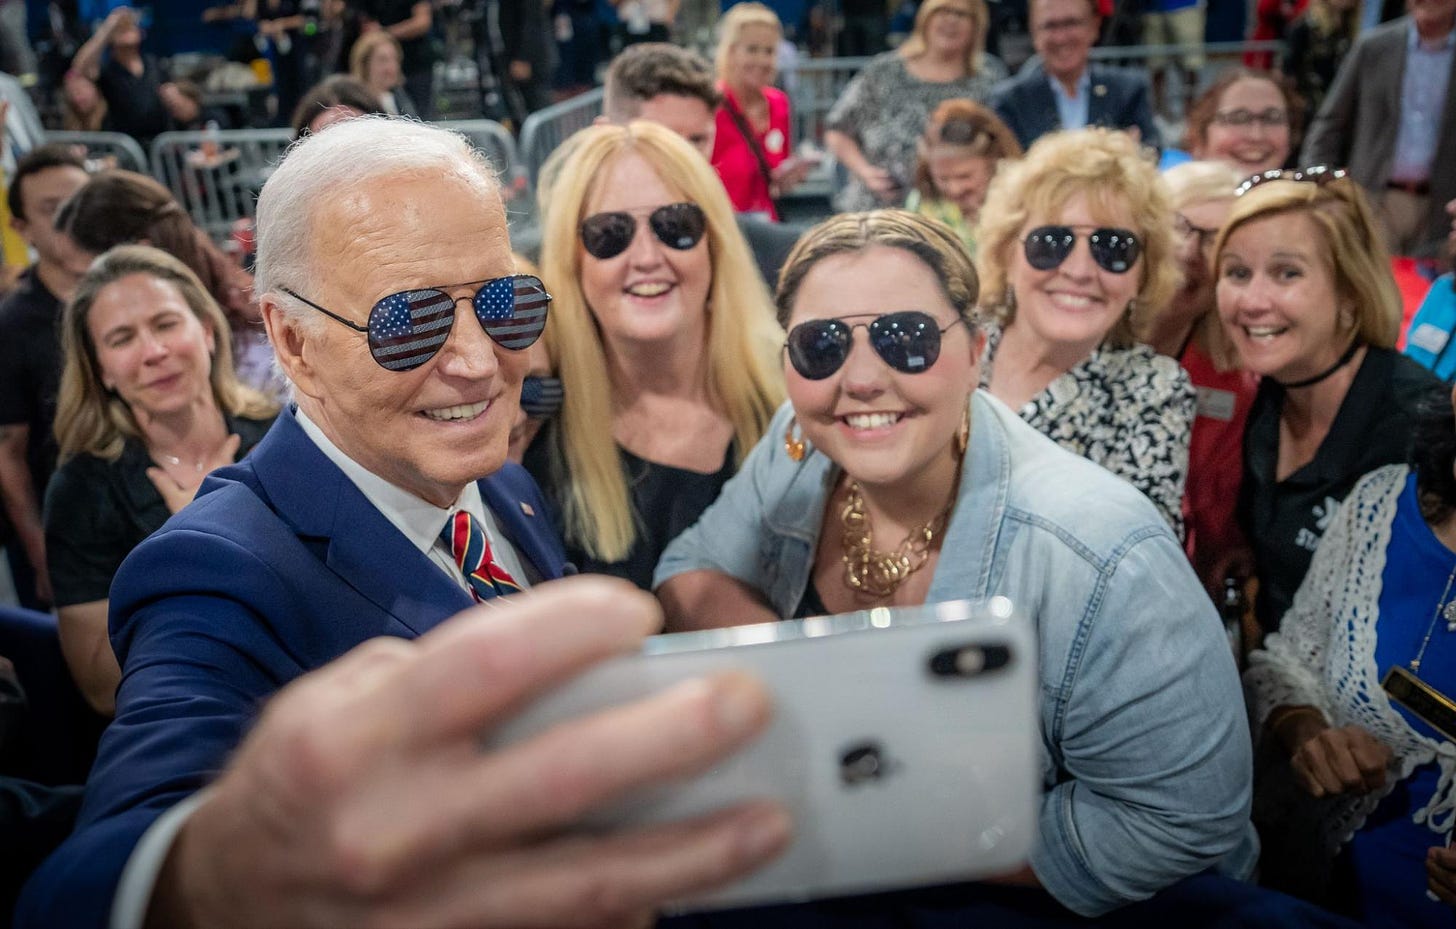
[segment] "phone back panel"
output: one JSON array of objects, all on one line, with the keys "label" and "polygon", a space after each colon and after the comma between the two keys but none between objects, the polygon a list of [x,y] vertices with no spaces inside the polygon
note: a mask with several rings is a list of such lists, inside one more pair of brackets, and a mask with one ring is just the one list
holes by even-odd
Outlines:
[{"label": "phone back panel", "polygon": [[1036,830],[1040,787],[1038,702],[1034,633],[1003,598],[980,606],[962,602],[656,637],[642,654],[608,661],[543,699],[489,740],[504,745],[571,718],[649,694],[678,681],[720,670],[748,670],[763,680],[774,696],[775,718],[761,739],[695,780],[639,793],[582,824],[593,829],[662,822],[700,815],[746,799],[774,798],[788,806],[795,820],[795,841],[782,857],[746,879],[693,903],[698,908],[798,900],[973,879],[1011,871],[1026,862]]}]

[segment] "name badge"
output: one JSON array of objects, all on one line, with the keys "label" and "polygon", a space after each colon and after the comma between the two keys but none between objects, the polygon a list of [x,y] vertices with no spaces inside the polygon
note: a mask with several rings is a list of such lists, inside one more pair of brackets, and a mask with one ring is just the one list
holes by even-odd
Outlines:
[{"label": "name badge", "polygon": [[1445,347],[1451,335],[1439,327],[1429,323],[1424,323],[1412,329],[1408,336],[1409,344],[1425,351],[1435,354],[1440,353]]},{"label": "name badge", "polygon": [[780,129],[774,128],[768,132],[765,138],[765,144],[767,148],[771,153],[778,154],[784,150],[785,138],[783,133]]},{"label": "name badge", "polygon": [[1197,394],[1196,407],[1196,415],[1227,422],[1233,420],[1236,403],[1236,395],[1230,391],[1206,387],[1199,387],[1195,389]]},{"label": "name badge", "polygon": [[1394,666],[1387,673],[1382,681],[1382,687],[1392,699],[1399,703],[1450,741],[1456,742],[1456,702],[1418,677],[1404,666]]}]

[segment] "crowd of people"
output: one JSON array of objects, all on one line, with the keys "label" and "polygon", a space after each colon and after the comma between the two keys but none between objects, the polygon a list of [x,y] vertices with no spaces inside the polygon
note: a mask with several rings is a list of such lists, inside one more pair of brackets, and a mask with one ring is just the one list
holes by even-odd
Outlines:
[{"label": "crowd of people", "polygon": [[[1415,0],[1375,17],[1335,0],[1317,0],[1290,26],[1287,74],[1251,59],[1196,86],[1177,140],[1152,115],[1166,82],[1091,59],[1110,13],[1096,0],[1030,0],[1027,25],[1038,57],[1014,74],[988,47],[993,17],[983,0],[923,0],[894,50],[873,45],[876,12],[844,4],[845,22],[874,54],[833,105],[822,142],[844,176],[829,219],[799,226],[780,207],[821,157],[794,137],[793,97],[777,86],[780,49],[801,25],[754,1],[723,12],[712,58],[669,40],[696,4],[623,0],[598,123],[563,140],[539,172],[534,229],[511,228],[497,169],[461,136],[431,124],[430,3],[245,2],[209,17],[252,22],[280,58],[336,51],[351,74],[274,73],[296,140],[260,189],[251,267],[214,242],[162,183],[47,143],[22,154],[6,181],[10,221],[34,258],[0,303],[0,480],[17,601],[54,619],[56,644],[89,725],[73,733],[95,757],[83,789],[11,777],[5,741],[24,715],[22,655],[0,656],[0,923],[21,925],[631,925],[763,865],[804,831],[776,801],[751,802],[702,819],[615,831],[573,829],[593,809],[712,767],[784,712],[751,676],[721,673],[502,747],[478,743],[532,698],[652,635],[1004,595],[1036,630],[1041,794],[1033,851],[1020,869],[985,882],[665,919],[664,926],[1201,925],[1440,927],[1456,913],[1456,348],[1456,171],[1456,45],[1456,0]],[[60,88],[140,139],[210,116],[196,89],[167,82],[141,47],[142,17],[119,7],[77,51]],[[548,26],[564,54],[596,20],[585,4],[503,3],[496,29],[518,37]],[[1170,1],[1146,14],[1147,33],[1181,45],[1203,8]],[[521,43],[506,46],[511,75],[538,104],[551,84]],[[1161,64],[1196,75],[1205,63],[1192,53]],[[343,47],[318,21],[358,29]]]}]

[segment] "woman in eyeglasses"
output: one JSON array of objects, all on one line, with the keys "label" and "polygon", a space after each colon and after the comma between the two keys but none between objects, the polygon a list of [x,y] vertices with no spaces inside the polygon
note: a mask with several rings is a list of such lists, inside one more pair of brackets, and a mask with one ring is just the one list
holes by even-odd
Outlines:
[{"label": "woman in eyeglasses", "polygon": [[81,692],[97,711],[111,716],[120,672],[107,635],[109,592],[113,576],[131,550],[191,500],[207,472],[241,458],[261,439],[277,412],[277,405],[236,379],[229,344],[231,334],[222,311],[193,273],[176,258],[148,246],[120,246],[100,256],[81,281],[61,320],[63,367],[55,427],[61,462],[47,489],[45,508],[46,545],[63,651]]},{"label": "woman in eyeglasses", "polygon": [[1390,262],[1364,192],[1341,172],[1314,167],[1296,172],[1271,171],[1246,181],[1216,242],[1217,305],[1220,318],[1246,369],[1262,377],[1244,436],[1244,471],[1238,514],[1252,546],[1259,588],[1254,611],[1265,633],[1277,629],[1340,503],[1360,476],[1376,468],[1407,461],[1416,399],[1440,382],[1420,365],[1394,351],[1402,314],[1400,297],[1390,271]]},{"label": "woman in eyeglasses", "polygon": [[804,235],[782,271],[777,297],[779,318],[789,331],[783,362],[789,401],[717,502],[667,549],[655,577],[671,629],[691,629],[1000,595],[1009,597],[1039,630],[1042,732],[1047,760],[1041,836],[1027,866],[1004,880],[1044,890],[1077,913],[1096,915],[1158,891],[1221,860],[1236,874],[1253,864],[1246,845],[1249,745],[1237,676],[1213,611],[1172,532],[1146,498],[1107,472],[1055,445],[977,387],[984,336],[976,311],[978,275],[953,232],[933,220],[903,210],[837,215]]},{"label": "woman in eyeglasses", "polygon": [[1257,385],[1257,377],[1244,370],[1216,314],[1212,263],[1214,239],[1232,207],[1240,177],[1221,161],[1195,161],[1174,166],[1162,174],[1172,195],[1177,253],[1183,281],[1169,302],[1145,316],[1140,338],[1161,354],[1177,360],[1190,377],[1198,397],[1190,444],[1189,467],[1184,504],[1186,524],[1185,548],[1207,590],[1222,598],[1229,578],[1245,579],[1249,571],[1247,545],[1238,527],[1234,509],[1242,474],[1242,435]]},{"label": "woman in eyeglasses", "polygon": [[983,284],[982,303],[994,316],[981,375],[990,393],[1058,443],[1104,467],[1145,493],[1179,533],[1195,393],[1176,361],[1134,341],[1142,316],[1164,305],[1174,293],[1179,275],[1174,250],[1172,211],[1165,186],[1129,135],[1104,128],[1057,133],[1037,140],[1023,160],[1005,164],[992,183],[978,230],[978,266]]},{"label": "woman in eyeglasses", "polygon": [[564,404],[527,453],[525,462],[556,505],[569,558],[583,571],[617,574],[647,588],[662,547],[697,518],[757,442],[783,395],[777,357],[782,341],[771,304],[721,183],[708,162],[686,141],[658,124],[639,121],[626,126],[595,126],[576,135],[548,163],[542,197],[542,276],[553,283],[554,301],[546,332],[562,383]]},{"label": "woman in eyeglasses", "polygon": [[1232,67],[1223,71],[1189,108],[1184,144],[1194,159],[1223,161],[1242,177],[1285,166],[1297,147],[1303,123],[1304,111],[1303,104],[1282,75],[1246,67]]}]

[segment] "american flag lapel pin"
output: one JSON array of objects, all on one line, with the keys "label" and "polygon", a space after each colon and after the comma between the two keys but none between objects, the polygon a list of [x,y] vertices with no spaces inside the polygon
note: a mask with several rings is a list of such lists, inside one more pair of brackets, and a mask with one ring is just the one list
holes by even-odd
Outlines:
[{"label": "american flag lapel pin", "polygon": [[529,517],[533,517],[536,515],[534,510],[529,503],[522,501],[520,504],[520,508],[525,515]]}]

